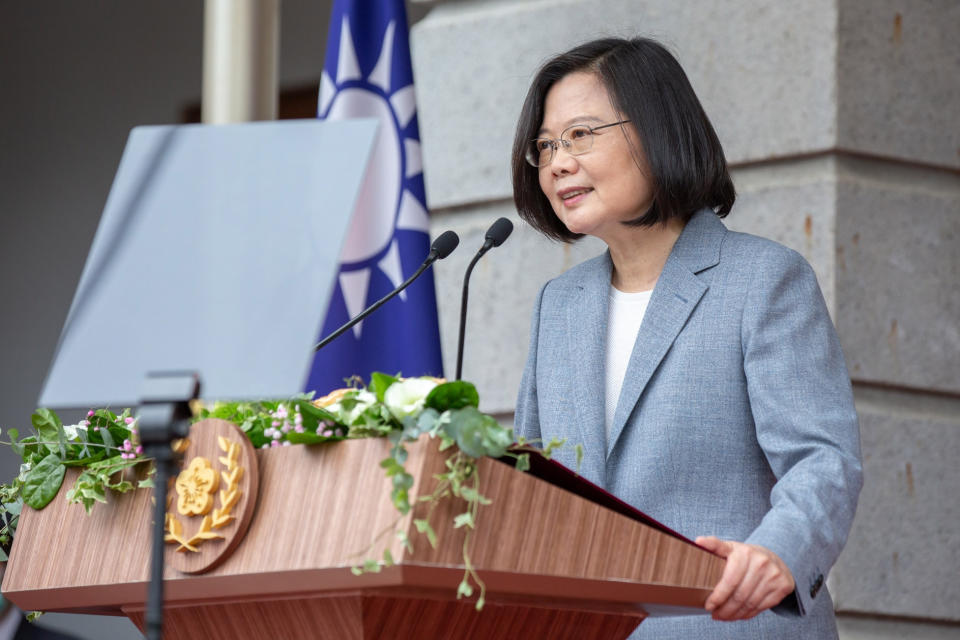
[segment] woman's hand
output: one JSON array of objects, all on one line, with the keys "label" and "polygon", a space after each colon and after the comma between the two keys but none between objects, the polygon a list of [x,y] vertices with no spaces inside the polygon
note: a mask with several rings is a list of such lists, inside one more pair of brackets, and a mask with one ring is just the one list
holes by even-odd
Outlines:
[{"label": "woman's hand", "polygon": [[746,620],[776,605],[795,589],[795,581],[789,569],[777,555],[765,547],[707,536],[697,538],[695,543],[728,560],[720,581],[706,601],[705,606],[715,620]]}]

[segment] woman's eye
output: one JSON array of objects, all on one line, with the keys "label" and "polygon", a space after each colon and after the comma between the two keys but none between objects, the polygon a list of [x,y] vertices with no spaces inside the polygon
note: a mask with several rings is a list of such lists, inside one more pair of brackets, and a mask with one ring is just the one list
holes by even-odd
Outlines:
[{"label": "woman's eye", "polygon": [[570,140],[582,139],[590,136],[591,132],[589,128],[585,127],[576,127],[568,131],[568,136]]},{"label": "woman's eye", "polygon": [[542,152],[547,151],[551,148],[551,141],[546,139],[537,139],[535,142],[535,146],[537,150]]}]

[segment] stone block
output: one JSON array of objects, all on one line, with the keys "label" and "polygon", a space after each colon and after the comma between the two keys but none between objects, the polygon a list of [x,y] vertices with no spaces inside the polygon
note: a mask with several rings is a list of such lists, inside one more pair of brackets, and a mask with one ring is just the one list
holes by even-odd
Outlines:
[{"label": "stone block", "polygon": [[840,640],[955,640],[960,634],[960,627],[952,624],[941,624],[910,621],[865,618],[837,615],[837,621]]},{"label": "stone block", "polygon": [[451,378],[455,375],[461,294],[464,273],[468,264],[482,244],[485,233],[490,224],[500,216],[506,216],[514,222],[514,232],[501,247],[492,250],[478,262],[471,277],[463,365],[463,378],[476,384],[480,393],[482,411],[501,414],[513,411],[527,352],[531,311],[538,292],[547,281],[578,263],[602,252],[606,247],[590,237],[570,246],[548,240],[519,219],[511,203],[497,203],[456,213],[435,214],[432,219],[433,230],[452,229],[460,235],[461,243],[457,251],[435,267],[435,273],[445,374]]},{"label": "stone block", "polygon": [[725,3],[703,0],[679,3],[668,0],[605,0],[599,1],[541,0],[524,2],[456,2],[440,4],[413,28],[412,45],[428,198],[432,207],[448,207],[465,203],[502,199],[510,195],[509,162],[516,119],[533,73],[545,59],[582,41],[609,35],[649,35],[664,43],[677,55],[720,136],[729,159],[736,164],[833,148],[836,137],[836,0],[813,0],[803,3],[771,3],[761,0]]},{"label": "stone block", "polygon": [[957,399],[857,387],[855,392],[860,420],[865,482],[850,538],[829,580],[836,607],[839,612],[960,621],[958,569],[960,565],[960,500],[956,489],[960,486],[960,403]]},{"label": "stone block", "polygon": [[858,380],[952,392],[960,391],[960,208],[960,174],[844,157],[838,165],[837,190],[837,267],[836,271],[837,313],[835,317],[852,376]]},{"label": "stone block", "polygon": [[733,169],[732,175],[737,191],[737,200],[725,223],[731,230],[747,232],[774,240],[801,253],[813,267],[831,313],[836,321],[835,268],[835,219],[837,215],[835,189],[836,160],[830,156],[787,161]]},{"label": "stone block", "polygon": [[960,111],[960,4],[953,0],[934,0],[906,3],[896,0],[838,0],[837,84],[838,98],[838,147],[954,168],[960,167],[960,129],[957,125],[957,115]]}]

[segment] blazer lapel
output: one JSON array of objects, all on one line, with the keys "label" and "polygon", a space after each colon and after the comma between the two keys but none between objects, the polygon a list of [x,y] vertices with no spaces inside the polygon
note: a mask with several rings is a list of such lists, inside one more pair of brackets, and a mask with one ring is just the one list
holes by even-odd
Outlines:
[{"label": "blazer lapel", "polygon": [[623,383],[606,451],[608,457],[651,378],[702,297],[709,287],[695,274],[718,263],[721,242],[726,230],[713,211],[705,210],[695,215],[689,222],[674,247],[656,284],[637,337]]},{"label": "blazer lapel", "polygon": [[605,483],[605,469],[604,398],[606,327],[608,307],[608,292],[612,265],[609,254],[605,253],[594,261],[581,279],[568,289],[566,304],[567,343],[570,350],[567,361],[574,363],[575,374],[571,379],[571,392],[576,415],[571,417],[576,425],[579,442],[583,444],[584,454],[581,475],[602,487]]}]

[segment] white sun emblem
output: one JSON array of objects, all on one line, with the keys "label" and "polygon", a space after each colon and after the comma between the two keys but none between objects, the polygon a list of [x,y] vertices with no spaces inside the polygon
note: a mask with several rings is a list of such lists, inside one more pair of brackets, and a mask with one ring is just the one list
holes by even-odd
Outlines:
[{"label": "white sun emblem", "polygon": [[[380,126],[342,253],[339,280],[349,316],[353,317],[365,307],[372,269],[378,268],[396,288],[404,279],[399,249],[394,234],[394,228],[429,233],[429,222],[426,207],[410,188],[412,181],[420,176],[422,169],[419,140],[402,134],[413,118],[416,110],[413,84],[398,88],[391,87],[395,22],[391,21],[386,29],[376,64],[365,78],[358,61],[348,21],[344,15],[341,27],[338,61],[335,82],[325,70],[322,75],[318,109],[320,117],[330,120],[370,117],[380,119]],[[353,328],[356,337],[360,338],[362,322]],[[400,299],[406,299],[405,292],[401,292]]]}]

